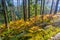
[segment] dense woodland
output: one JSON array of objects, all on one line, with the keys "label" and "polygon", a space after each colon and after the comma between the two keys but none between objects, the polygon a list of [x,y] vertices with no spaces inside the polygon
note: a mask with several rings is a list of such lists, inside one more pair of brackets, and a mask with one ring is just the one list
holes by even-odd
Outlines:
[{"label": "dense woodland", "polygon": [[[17,20],[18,19],[24,18],[24,21],[27,18],[27,19],[33,16],[36,16],[41,14],[51,14],[53,12],[55,15],[58,8],[58,5],[57,4],[59,3],[59,1],[58,2],[55,2],[55,0],[52,0],[51,3],[50,3],[51,5],[49,7],[47,5],[49,5],[49,3],[48,3],[49,1],[45,0],[44,2],[43,0],[26,0],[26,1],[24,1],[22,0],[22,1],[21,0],[16,0],[17,3],[16,5],[14,5],[14,0],[6,0],[4,1],[4,4],[5,5],[4,7],[6,11],[6,15],[8,18],[7,18],[8,21]],[[0,0],[0,11],[1,11],[1,14],[0,15],[4,15],[4,13],[2,11],[3,10],[2,4],[3,5],[2,3],[1,0]],[[2,19],[0,19],[0,20],[3,20],[4,21],[4,19],[3,19],[5,17],[1,16]],[[20,1],[22,2],[20,3]],[[25,17],[25,15],[27,16]],[[55,3],[55,4],[54,3]],[[25,18],[24,17],[25,17]]]},{"label": "dense woodland", "polygon": [[[59,12],[60,14],[60,7],[59,6],[60,0],[0,0],[0,40],[53,40],[51,39],[56,40],[50,37],[54,37],[56,34],[60,32],[60,27],[57,25],[56,27],[55,23],[55,19],[56,21],[60,22],[60,20],[58,21],[58,20],[60,16],[57,15],[60,15]],[[60,39],[59,37],[58,40]]]}]

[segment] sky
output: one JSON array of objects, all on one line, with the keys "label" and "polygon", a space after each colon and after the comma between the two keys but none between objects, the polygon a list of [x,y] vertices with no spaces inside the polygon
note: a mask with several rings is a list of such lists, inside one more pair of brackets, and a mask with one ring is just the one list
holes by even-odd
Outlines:
[{"label": "sky", "polygon": [[[17,3],[17,0],[14,0],[14,4],[16,7]],[[20,6],[22,4],[22,0],[20,0]]]},{"label": "sky", "polygon": [[[46,1],[45,2],[49,1],[48,2],[48,4],[51,5],[52,1],[53,0],[48,0]],[[17,0],[14,0],[14,5],[17,5]],[[20,0],[20,4],[22,4],[22,1],[24,0]],[[56,3],[56,0],[55,1]]]},{"label": "sky", "polygon": [[[45,4],[49,7],[50,7],[52,2],[52,0],[48,0],[44,2],[48,2],[48,4]],[[17,3],[17,0],[14,0],[14,4],[16,7]],[[60,2],[59,0],[58,10],[60,7]],[[21,5],[23,0],[20,0],[20,5]],[[54,5],[56,2],[56,0],[53,1],[55,2]]]}]

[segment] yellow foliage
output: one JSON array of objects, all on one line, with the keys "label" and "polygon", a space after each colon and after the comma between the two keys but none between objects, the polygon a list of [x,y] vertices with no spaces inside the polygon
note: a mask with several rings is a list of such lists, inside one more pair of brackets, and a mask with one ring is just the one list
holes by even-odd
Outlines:
[{"label": "yellow foliage", "polygon": [[29,32],[33,33],[32,29],[31,31],[30,29]]},{"label": "yellow foliage", "polygon": [[10,22],[10,24],[13,24],[13,22]]},{"label": "yellow foliage", "polygon": [[40,28],[38,26],[34,26],[30,29],[33,30],[38,30]]},{"label": "yellow foliage", "polygon": [[26,24],[29,25],[30,24],[29,21],[26,21]]},{"label": "yellow foliage", "polygon": [[46,20],[47,18],[47,16],[43,16],[43,20]]},{"label": "yellow foliage", "polygon": [[[10,31],[8,32],[8,31],[6,31],[8,29],[3,27],[5,27],[5,25],[2,25],[1,28],[3,28],[3,29],[0,30],[0,36],[2,34],[6,36],[7,35],[9,36],[10,35],[10,36],[12,35],[15,36],[15,35],[20,35],[20,33],[26,32],[27,34],[31,35],[31,37],[35,37],[36,40],[38,39],[38,40],[46,40],[57,33],[60,32],[60,28],[50,27],[48,29],[43,29],[43,28],[39,27],[41,23],[42,20],[41,20],[41,17],[37,16],[36,17],[30,18],[30,21],[25,21],[22,18],[21,20],[17,20],[17,21],[12,21],[8,24],[9,25],[9,29]],[[50,15],[47,15],[43,17],[44,22],[48,22],[49,19],[48,17],[50,17]],[[52,16],[53,18],[56,18],[56,16]],[[35,24],[37,24],[36,26]],[[35,21],[37,21],[35,22]],[[49,23],[51,23],[49,22]],[[3,30],[1,31],[1,30]],[[29,32],[31,32],[29,33]],[[23,36],[25,35],[25,34]],[[39,24],[40,23],[40,24]],[[27,31],[28,31],[28,32]],[[7,32],[7,33],[6,33]],[[5,35],[6,34],[6,35]],[[31,34],[32,34],[32,35]],[[20,37],[20,36],[19,36]],[[24,38],[24,37],[23,38]],[[37,38],[38,37],[38,38]],[[32,39],[33,39],[33,38]]]}]

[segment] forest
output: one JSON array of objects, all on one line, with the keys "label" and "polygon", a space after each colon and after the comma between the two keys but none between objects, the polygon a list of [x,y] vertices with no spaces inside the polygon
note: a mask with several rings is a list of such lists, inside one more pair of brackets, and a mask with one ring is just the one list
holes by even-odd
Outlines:
[{"label": "forest", "polygon": [[0,0],[0,40],[60,40],[60,0]]}]

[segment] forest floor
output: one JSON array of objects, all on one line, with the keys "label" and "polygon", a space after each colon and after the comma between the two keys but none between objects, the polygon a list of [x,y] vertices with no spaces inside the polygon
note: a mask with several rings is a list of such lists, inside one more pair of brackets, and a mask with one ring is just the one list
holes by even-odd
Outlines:
[{"label": "forest floor", "polygon": [[60,14],[56,14],[56,15],[58,18],[54,20],[53,21],[53,25],[56,26],[60,27]]},{"label": "forest floor", "polygon": [[[55,20],[53,20],[53,24],[52,25],[56,27],[60,27],[60,14],[57,14],[55,15],[59,17]],[[51,40],[60,40],[60,33],[58,33],[53,37],[51,37]]]}]

